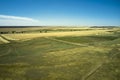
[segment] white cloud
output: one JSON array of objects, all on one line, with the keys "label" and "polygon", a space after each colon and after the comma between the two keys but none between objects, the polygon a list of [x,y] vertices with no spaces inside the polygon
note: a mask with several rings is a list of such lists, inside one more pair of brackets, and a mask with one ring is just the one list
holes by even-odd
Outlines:
[{"label": "white cloud", "polygon": [[14,16],[4,15],[0,15],[0,26],[33,26],[40,25],[40,21],[39,20],[31,19],[33,18],[24,17]]},{"label": "white cloud", "polygon": [[19,20],[32,21],[38,21],[31,18],[25,17],[13,16],[4,15],[0,15],[0,19],[8,19]]}]

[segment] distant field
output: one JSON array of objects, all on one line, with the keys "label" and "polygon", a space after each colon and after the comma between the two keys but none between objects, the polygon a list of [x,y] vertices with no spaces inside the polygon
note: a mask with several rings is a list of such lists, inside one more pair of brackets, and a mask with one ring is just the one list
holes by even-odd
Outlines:
[{"label": "distant field", "polygon": [[[99,29],[92,30],[78,31],[55,32],[49,33],[35,33],[5,34],[0,34],[0,80],[119,80],[120,78],[119,73],[120,75],[120,33],[120,29],[104,29],[98,30]],[[5,42],[8,41],[9,43]]]},{"label": "distant field", "polygon": [[72,31],[63,32],[59,32],[45,33],[32,33],[18,34],[3,34],[4,37],[14,39],[20,39],[21,40],[34,38],[39,37],[43,37],[56,36],[60,37],[61,36],[82,36],[91,35],[95,34],[93,35],[97,35],[101,34],[99,35],[106,34],[111,34],[108,32],[106,32],[110,30],[91,30],[89,31],[76,31],[70,32]]}]

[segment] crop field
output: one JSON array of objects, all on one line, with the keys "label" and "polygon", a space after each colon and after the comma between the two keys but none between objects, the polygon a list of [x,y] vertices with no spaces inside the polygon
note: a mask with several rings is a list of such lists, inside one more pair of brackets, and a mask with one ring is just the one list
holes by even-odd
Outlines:
[{"label": "crop field", "polygon": [[[92,29],[78,30],[75,28],[77,30],[72,30],[72,28],[68,30],[63,28],[62,31],[60,29],[56,31],[53,31],[53,27],[52,30],[47,31],[49,32],[38,33],[39,29],[38,28],[36,33],[32,33],[37,30],[33,28],[33,31],[29,33],[16,33],[0,34],[0,80],[119,80],[120,78],[120,30],[119,28],[115,29]],[[11,30],[12,32],[12,27]]]}]

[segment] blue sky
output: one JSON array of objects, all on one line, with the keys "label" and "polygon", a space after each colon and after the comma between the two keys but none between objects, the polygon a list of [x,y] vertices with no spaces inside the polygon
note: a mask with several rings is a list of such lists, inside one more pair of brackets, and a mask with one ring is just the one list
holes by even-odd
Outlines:
[{"label": "blue sky", "polygon": [[56,25],[61,26],[59,25],[76,26],[92,26],[96,25],[101,26],[105,25],[116,26],[120,26],[120,0],[0,0],[0,23],[1,27],[3,25]]}]

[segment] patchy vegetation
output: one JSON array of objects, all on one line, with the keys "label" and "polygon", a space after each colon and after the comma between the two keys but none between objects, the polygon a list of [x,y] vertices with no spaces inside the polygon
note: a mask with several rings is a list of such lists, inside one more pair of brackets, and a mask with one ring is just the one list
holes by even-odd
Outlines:
[{"label": "patchy vegetation", "polygon": [[[2,34],[0,38],[1,38],[10,42],[11,43],[5,44],[0,44],[0,80],[119,80],[120,76],[119,77],[120,71],[120,59],[120,38],[119,29],[112,29],[112,31],[110,30],[91,30],[91,34],[90,31],[83,31],[63,32],[44,33],[30,34]],[[24,39],[30,39],[28,40],[23,41],[25,40]],[[109,31],[111,32],[106,32]],[[18,39],[20,40],[15,40]]]}]

